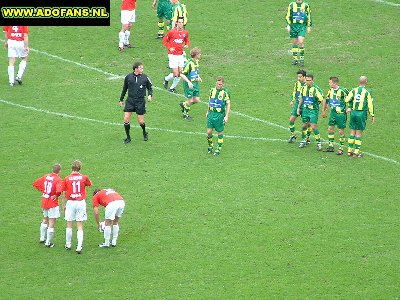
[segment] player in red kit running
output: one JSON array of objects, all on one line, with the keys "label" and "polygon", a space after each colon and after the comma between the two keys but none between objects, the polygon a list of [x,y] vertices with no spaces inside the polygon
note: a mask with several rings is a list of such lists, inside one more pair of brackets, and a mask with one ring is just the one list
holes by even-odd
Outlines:
[{"label": "player in red kit running", "polygon": [[61,193],[56,191],[57,187],[62,184],[62,180],[59,176],[61,169],[61,164],[54,164],[52,169],[52,173],[43,176],[34,181],[32,185],[42,193],[42,200],[43,220],[40,227],[40,243],[45,243],[45,247],[46,246],[50,248],[54,247],[54,242],[53,244],[55,221],[60,215],[58,198]]},{"label": "player in red kit running", "polygon": [[93,195],[93,207],[96,223],[101,232],[100,224],[98,206],[100,205],[105,207],[105,217],[104,238],[104,242],[98,246],[102,248],[107,248],[110,246],[111,228],[112,223],[112,239],[111,246],[116,247],[119,230],[119,220],[122,215],[124,211],[125,203],[123,198],[115,190],[111,189],[101,189],[95,188]]},{"label": "player in red kit running", "polygon": [[169,64],[169,68],[172,69],[172,73],[171,73],[164,78],[164,86],[167,90],[168,86],[168,82],[173,78],[173,82],[169,90],[174,93],[176,92],[175,88],[178,84],[180,80],[180,72],[183,67],[185,62],[185,58],[183,49],[189,48],[190,42],[189,37],[189,33],[183,28],[184,22],[184,18],[179,18],[176,28],[171,29],[163,38],[163,42],[168,51]]},{"label": "player in red kit running", "polygon": [[119,33],[119,45],[118,47],[119,51],[124,51],[124,48],[131,48],[130,39],[129,41],[130,36],[130,32],[133,24],[136,20],[136,14],[135,10],[136,6],[136,0],[122,0],[121,11],[121,23],[122,25],[121,30]]},{"label": "player in red kit running", "polygon": [[80,173],[82,163],[77,160],[72,163],[72,173],[66,177],[64,179],[60,190],[64,192],[63,203],[63,208],[65,212],[65,220],[67,221],[66,236],[66,242],[65,249],[70,250],[72,242],[72,233],[73,221],[76,221],[77,225],[77,246],[76,251],[79,255],[82,251],[83,239],[83,221],[87,221],[86,204],[86,187],[93,185],[89,178],[89,177]]},{"label": "player in red kit running", "polygon": [[[9,82],[10,86],[14,86],[16,80],[20,86],[22,84],[22,77],[26,68],[27,62],[27,58],[29,53],[28,32],[28,26],[4,26],[3,30],[5,33],[5,46],[8,50],[9,63],[8,70]],[[15,64],[16,58],[21,58],[17,75],[15,78]]]}]

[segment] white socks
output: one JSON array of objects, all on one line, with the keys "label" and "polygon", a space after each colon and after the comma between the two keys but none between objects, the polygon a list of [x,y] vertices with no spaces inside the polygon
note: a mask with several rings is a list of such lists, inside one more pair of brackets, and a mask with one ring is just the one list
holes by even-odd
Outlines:
[{"label": "white socks", "polygon": [[78,230],[77,233],[77,251],[78,251],[82,250],[83,238],[83,230]]},{"label": "white socks", "polygon": [[66,228],[66,247],[70,247],[69,248],[71,247],[72,239],[72,228]]},{"label": "white socks", "polygon": [[113,230],[112,234],[113,238],[112,239],[112,245],[116,246],[114,245],[116,245],[119,232],[119,225],[113,225]]},{"label": "white socks", "polygon": [[19,65],[19,69],[18,72],[17,77],[21,79],[23,75],[27,65],[27,61],[23,60],[22,60]]},{"label": "white socks", "polygon": [[111,228],[111,226],[105,226],[104,232],[104,236],[105,242],[103,243],[107,246],[111,245],[110,244]]},{"label": "white socks", "polygon": [[119,47],[122,48],[124,47],[125,33],[123,32],[119,32]]},{"label": "white socks", "polygon": [[44,242],[46,238],[46,233],[48,225],[44,223],[41,223],[40,230],[40,241]]},{"label": "white socks", "polygon": [[174,77],[173,83],[172,84],[170,88],[170,89],[174,89],[178,84],[181,79],[180,77]]},{"label": "white socks", "polygon": [[130,44],[129,40],[130,36],[130,32],[131,31],[127,30],[125,32],[124,44],[126,45]]},{"label": "white socks", "polygon": [[171,73],[167,75],[164,79],[167,81],[169,81],[174,78],[173,73]]},{"label": "white socks", "polygon": [[54,236],[54,228],[48,228],[47,231],[47,236],[46,243],[44,243],[48,246],[52,243]]},{"label": "white socks", "polygon": [[10,84],[14,84],[15,83],[14,66],[8,66],[8,70],[9,82]]}]

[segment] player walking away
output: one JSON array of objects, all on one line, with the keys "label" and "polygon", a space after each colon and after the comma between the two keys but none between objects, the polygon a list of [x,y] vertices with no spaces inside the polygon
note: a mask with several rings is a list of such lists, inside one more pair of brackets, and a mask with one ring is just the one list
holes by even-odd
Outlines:
[{"label": "player walking away", "polygon": [[[298,70],[300,71],[297,71],[297,80],[295,84],[294,85],[292,96],[290,103],[290,107],[292,108],[289,120],[289,124],[290,136],[288,140],[288,143],[293,143],[296,139],[297,137],[295,131],[295,120],[296,120],[298,116],[297,111],[299,100],[300,93],[301,89],[306,83],[305,84],[306,75],[306,71],[302,70]],[[307,142],[309,145],[310,141],[311,128],[309,125],[307,132]],[[301,111],[300,109],[300,115],[301,113],[302,109]]]},{"label": "player walking away", "polygon": [[125,48],[132,48],[132,45],[130,43],[130,35],[132,26],[136,19],[136,14],[135,10],[136,6],[136,0],[122,0],[121,11],[121,23],[122,25],[121,30],[119,33],[119,45],[118,47],[119,51],[124,51]]},{"label": "player walking away", "polygon": [[346,123],[347,119],[345,98],[349,92],[346,88],[339,86],[339,78],[335,76],[330,77],[329,84],[330,88],[326,96],[327,103],[325,102],[322,112],[322,117],[326,117],[327,104],[329,104],[331,111],[328,126],[328,141],[329,143],[326,152],[334,152],[334,130],[336,125],[339,130],[339,148],[337,154],[342,156],[345,139],[345,135],[344,131],[346,127]]},{"label": "player walking away", "polygon": [[312,17],[310,5],[302,0],[295,0],[289,4],[287,11],[286,17],[286,21],[287,25],[286,29],[289,33],[292,40],[292,53],[293,59],[292,64],[295,65],[304,66],[304,56],[305,48],[304,44],[306,33],[310,33],[312,24]]},{"label": "player walking away", "polygon": [[111,230],[111,223],[112,225],[112,237],[111,246],[115,247],[117,243],[117,239],[119,234],[119,220],[122,215],[124,211],[125,203],[123,198],[115,190],[111,189],[101,189],[95,188],[93,195],[93,207],[96,223],[101,232],[98,205],[105,207],[105,216],[104,239],[104,243],[98,245],[102,248],[107,248],[110,246]]},{"label": "player walking away", "polygon": [[375,122],[374,106],[374,102],[373,98],[369,92],[366,87],[368,80],[366,76],[361,76],[359,79],[359,86],[352,89],[344,101],[349,104],[349,108],[347,108],[347,112],[350,112],[350,122],[349,126],[351,130],[348,140],[348,156],[352,156],[356,158],[360,158],[361,154],[360,150],[362,142],[362,134],[366,127],[367,111],[371,117],[371,123],[374,124]]},{"label": "player walking away", "polygon": [[146,112],[146,101],[145,103],[146,90],[147,88],[148,96],[148,101],[151,102],[153,90],[152,89],[152,84],[150,80],[147,75],[143,74],[144,67],[143,63],[139,62],[135,62],[133,65],[133,73],[128,74],[124,79],[124,83],[119,102],[119,104],[122,108],[127,90],[128,92],[128,96],[125,104],[124,111],[124,126],[127,138],[124,141],[125,145],[131,142],[130,131],[130,121],[132,112],[136,112],[137,118],[139,124],[142,129],[144,141],[148,141],[148,132],[146,131],[145,124],[144,115]]},{"label": "player walking away", "polygon": [[319,131],[317,127],[318,120],[319,106],[320,102],[322,102],[324,107],[326,105],[322,90],[313,82],[313,78],[314,78],[312,74],[306,74],[306,85],[301,88],[300,95],[298,110],[298,116],[302,108],[302,120],[303,124],[302,129],[302,140],[300,143],[299,148],[304,148],[307,144],[307,128],[310,122],[317,144],[317,149],[318,151],[322,150],[322,146]]},{"label": "player walking away", "polygon": [[179,2],[179,0],[170,0],[170,1],[172,5],[172,28],[175,28],[177,24],[179,18],[183,18],[184,20],[184,28],[186,27],[188,19],[188,14],[187,9],[185,4]]},{"label": "player walking away", "polygon": [[[219,155],[222,148],[224,135],[224,126],[228,121],[231,107],[230,100],[230,94],[228,90],[223,87],[224,81],[224,77],[220,76],[216,78],[216,86],[210,90],[208,107],[206,115],[207,121],[207,133],[208,149],[208,153],[217,156]],[[218,145],[214,153],[213,140],[213,129],[217,130],[218,138]]]},{"label": "player walking away", "polygon": [[201,56],[201,50],[198,48],[193,48],[190,52],[191,57],[185,64],[183,69],[181,73],[181,77],[184,81],[184,91],[187,101],[179,103],[183,115],[184,120],[189,120],[193,119],[188,115],[192,105],[200,101],[200,95],[199,82],[202,82],[198,69],[199,69],[199,60]]},{"label": "player walking away", "polygon": [[57,163],[53,165],[52,169],[52,173],[43,176],[34,181],[32,185],[42,193],[42,203],[43,219],[40,228],[40,238],[39,242],[45,244],[45,246],[50,248],[54,247],[53,238],[54,240],[55,226],[55,221],[60,217],[59,204],[58,198],[59,198],[61,192],[57,192],[57,187],[62,184],[62,180],[59,176],[61,172],[61,165]]},{"label": "player walking away", "polygon": [[[157,4],[158,30],[156,39],[159,39],[164,37],[164,31],[168,32],[171,28],[172,10],[172,5],[170,1],[171,0],[153,0],[152,7],[154,10]],[[158,1],[158,6],[157,3]]]},{"label": "player walking away", "polygon": [[76,221],[77,227],[77,245],[76,252],[81,255],[83,243],[83,221],[87,221],[86,204],[86,187],[92,185],[92,183],[88,176],[80,173],[82,163],[77,160],[72,163],[72,173],[65,177],[59,190],[63,192],[63,209],[65,213],[65,220],[67,221],[65,250],[71,250],[72,240],[73,221]]},{"label": "player walking away", "polygon": [[183,29],[183,18],[180,18],[177,23],[177,27],[172,29],[167,33],[163,39],[163,42],[168,51],[169,67],[173,72],[164,77],[164,88],[168,89],[168,82],[173,78],[173,82],[169,90],[171,92],[176,93],[176,87],[180,80],[180,73],[184,65],[185,61],[185,57],[183,54],[183,49],[188,48],[190,44],[189,35],[187,31]]},{"label": "player walking away", "polygon": [[[15,81],[17,81],[19,85],[22,85],[22,78],[24,74],[27,64],[27,60],[29,52],[28,30],[29,32],[28,26],[4,26],[3,30],[5,34],[5,46],[8,50],[9,66],[8,65],[9,86],[15,86]],[[15,78],[15,63],[17,58],[21,59],[18,70],[17,76]]]}]

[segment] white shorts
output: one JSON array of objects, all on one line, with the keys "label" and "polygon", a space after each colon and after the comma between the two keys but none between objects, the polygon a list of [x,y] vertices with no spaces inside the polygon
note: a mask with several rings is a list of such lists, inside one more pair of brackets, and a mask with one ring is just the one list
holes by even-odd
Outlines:
[{"label": "white shorts", "polygon": [[182,68],[184,67],[185,59],[183,55],[178,55],[168,54],[169,62],[169,68],[174,69],[178,68]]},{"label": "white shorts", "polygon": [[124,211],[125,204],[124,200],[116,200],[111,202],[106,206],[105,211],[105,219],[112,220],[114,220],[116,215],[119,219],[121,217]]},{"label": "white shorts", "polygon": [[20,41],[12,40],[8,39],[7,44],[8,42],[8,57],[11,58],[23,58],[27,57],[28,54],[27,53],[25,50],[24,41]]},{"label": "white shorts", "polygon": [[59,206],[48,209],[42,209],[44,218],[45,217],[52,218],[56,219],[60,217],[60,213]]},{"label": "white shorts", "polygon": [[86,221],[87,219],[86,206],[86,202],[85,200],[77,201],[71,200],[67,200],[65,214],[65,220],[68,221]]},{"label": "white shorts", "polygon": [[121,10],[121,23],[126,25],[127,24],[135,23],[136,17],[135,10]]}]

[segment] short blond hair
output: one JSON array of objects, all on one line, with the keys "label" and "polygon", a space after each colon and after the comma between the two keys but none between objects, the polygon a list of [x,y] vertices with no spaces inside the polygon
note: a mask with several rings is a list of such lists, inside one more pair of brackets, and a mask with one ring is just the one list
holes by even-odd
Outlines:
[{"label": "short blond hair", "polygon": [[199,54],[201,54],[201,50],[198,48],[197,47],[193,48],[190,52],[190,54],[192,58]]},{"label": "short blond hair", "polygon": [[223,76],[218,76],[216,79],[216,81],[221,81],[223,84],[225,80]]},{"label": "short blond hair", "polygon": [[80,171],[81,169],[82,164],[79,160],[75,160],[72,165],[72,170],[75,171]]}]

